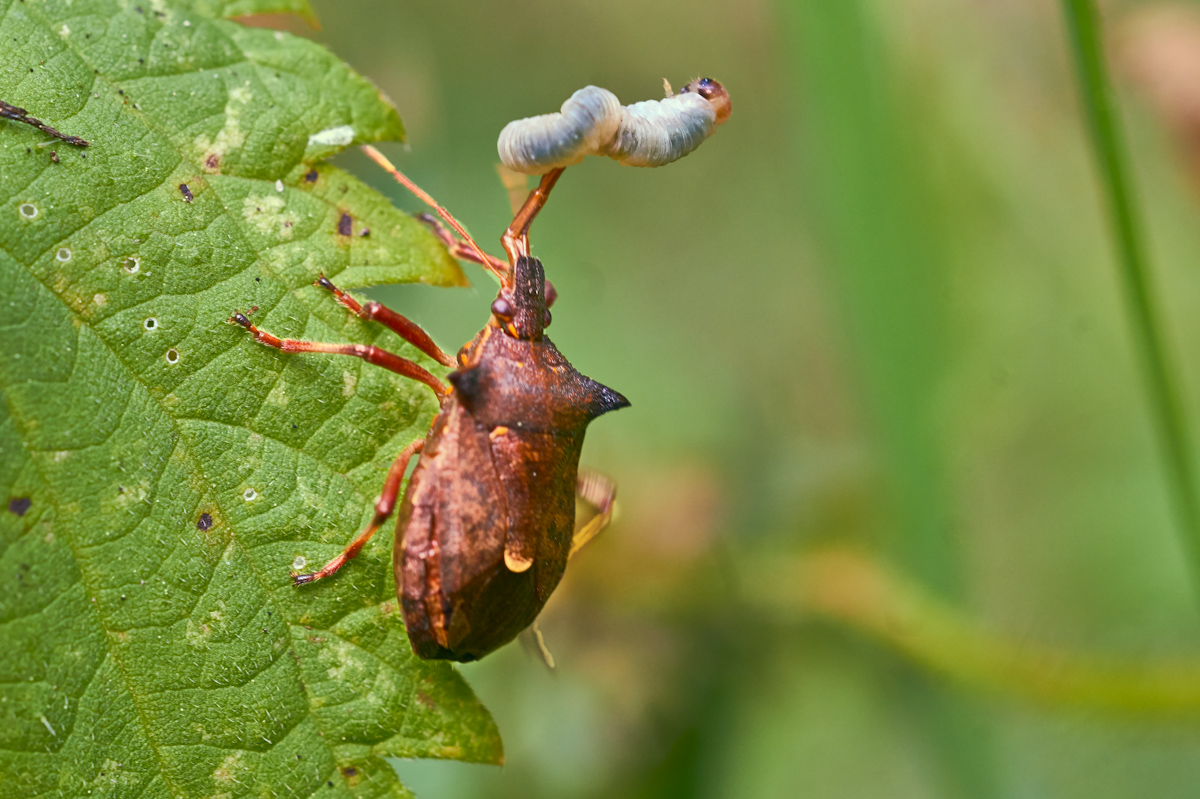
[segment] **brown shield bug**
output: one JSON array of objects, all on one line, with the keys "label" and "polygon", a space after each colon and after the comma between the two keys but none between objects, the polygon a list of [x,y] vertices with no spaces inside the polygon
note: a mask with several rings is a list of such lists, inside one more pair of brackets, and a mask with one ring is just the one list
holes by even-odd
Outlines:
[{"label": "brown shield bug", "polygon": [[[376,302],[361,304],[321,276],[316,282],[357,316],[382,323],[441,364],[457,368],[448,375],[449,387],[417,363],[372,346],[310,342],[279,338],[257,328],[239,311],[229,320],[248,329],[260,343],[285,351],[352,355],[427,384],[442,403],[427,436],[405,448],[390,468],[371,523],[343,552],[315,573],[292,575],[297,586],[330,576],[355,555],[395,510],[401,483],[413,455],[420,455],[399,507],[394,552],[394,570],[408,634],[416,655],[426,659],[475,660],[502,646],[532,624],[562,576],[571,552],[602,529],[611,516],[614,488],[607,480],[577,474],[586,426],[601,414],[630,405],[623,396],[577,372],[544,334],[555,295],[538,260],[529,255],[528,229],[563,170],[548,172],[520,209],[502,239],[510,262],[506,264],[484,253],[449,214],[371,147],[363,150],[441,214],[463,240],[428,219],[456,256],[478,262],[495,272],[502,282],[486,325],[452,360],[416,324]],[[578,531],[574,530],[576,492],[600,512]]]},{"label": "brown shield bug", "polygon": [[[730,116],[731,102],[725,88],[710,78],[699,78],[665,99],[622,106],[611,93],[593,86],[575,93],[558,113],[511,122],[501,134],[498,148],[503,164],[516,172],[543,175],[502,236],[507,264],[486,254],[452,216],[369,145],[362,150],[438,213],[461,238],[442,227],[433,216],[422,215],[456,257],[474,261],[496,273],[501,285],[486,326],[451,359],[418,326],[375,301],[362,305],[321,276],[316,283],[359,317],[380,322],[451,371],[448,386],[417,363],[373,346],[321,343],[278,338],[257,328],[239,311],[229,320],[248,329],[260,343],[286,351],[353,355],[428,385],[442,404],[426,437],[407,446],[391,466],[370,524],[336,557],[317,572],[292,575],[297,586],[327,577],[356,555],[393,512],[410,459],[420,455],[400,505],[394,549],[394,570],[409,639],[418,657],[473,661],[503,645],[532,624],[563,575],[569,556],[600,531],[611,518],[615,487],[597,475],[579,476],[578,463],[587,425],[601,414],[630,405],[623,396],[577,372],[544,334],[555,295],[539,261],[529,253],[529,228],[565,167],[591,155],[607,155],[634,166],[658,166],[686,156]],[[575,495],[597,508],[596,516],[575,530]]]}]

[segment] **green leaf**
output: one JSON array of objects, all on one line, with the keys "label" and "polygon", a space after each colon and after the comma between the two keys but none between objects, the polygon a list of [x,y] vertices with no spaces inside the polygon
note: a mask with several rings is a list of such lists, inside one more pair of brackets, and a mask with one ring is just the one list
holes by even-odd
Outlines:
[{"label": "green leaf", "polygon": [[388,535],[380,535],[338,577],[301,590],[290,586],[289,571],[298,556],[316,564],[335,554],[366,521],[388,465],[405,444],[424,433],[437,406],[429,390],[350,357],[287,355],[258,345],[226,319],[234,309],[251,310],[261,327],[284,336],[378,344],[440,369],[395,336],[355,319],[311,281],[322,272],[344,287],[386,282],[462,285],[463,275],[432,234],[351,176],[317,161],[351,144],[404,136],[399,117],[373,87],[325,50],[305,40],[212,17],[307,9],[290,0],[128,4],[98,0],[0,0],[0,98],[92,145],[76,148],[22,123],[0,121],[0,574],[0,796],[408,796],[383,757],[437,757],[499,763],[502,749],[494,724],[452,666],[418,661],[408,646],[395,596]]}]

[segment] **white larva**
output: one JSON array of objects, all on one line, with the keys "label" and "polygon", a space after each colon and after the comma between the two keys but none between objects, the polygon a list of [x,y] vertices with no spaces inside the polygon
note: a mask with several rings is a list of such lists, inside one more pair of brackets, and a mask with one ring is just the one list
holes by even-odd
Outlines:
[{"label": "white larva", "polygon": [[501,132],[498,142],[498,151],[503,164],[514,171],[530,174],[542,174],[552,169],[578,164],[588,155],[601,153],[618,135],[623,109],[615,94],[597,86],[588,86],[575,92],[561,107],[560,112],[510,122]]},{"label": "white larva", "polygon": [[731,105],[728,94],[718,82],[705,78],[688,83],[680,94],[622,107],[613,93],[591,85],[574,93],[563,105],[560,112],[510,122],[499,135],[498,150],[502,163],[516,172],[538,175],[578,163],[589,155],[606,155],[625,165],[651,167],[666,164],[685,156],[697,147],[729,116]]}]

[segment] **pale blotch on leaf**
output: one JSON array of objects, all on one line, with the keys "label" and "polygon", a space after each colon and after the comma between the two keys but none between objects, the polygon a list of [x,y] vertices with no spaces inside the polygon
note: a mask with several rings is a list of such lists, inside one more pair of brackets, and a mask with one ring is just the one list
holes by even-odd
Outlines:
[{"label": "pale blotch on leaf", "polygon": [[353,142],[355,134],[354,128],[348,124],[323,130],[308,137],[308,146],[318,145],[323,146],[346,146]]},{"label": "pale blotch on leaf", "polygon": [[19,213],[23,218],[32,220],[38,216],[39,210],[34,204],[26,202],[19,205],[18,209]]},{"label": "pale blotch on leaf", "polygon": [[357,380],[357,375],[349,371],[343,371],[343,396],[348,398],[354,396]]},{"label": "pale blotch on leaf", "polygon": [[94,295],[93,300],[96,305],[100,306],[104,305],[107,301],[107,296],[103,293],[98,293]]},{"label": "pale blotch on leaf", "polygon": [[292,569],[299,570],[305,568],[307,562],[306,558],[302,555],[298,555],[294,560],[292,564]]},{"label": "pale blotch on leaf", "polygon": [[236,773],[244,768],[241,762],[243,753],[239,751],[227,756],[219,765],[212,775],[214,782],[224,785],[232,785],[239,782],[236,777]]},{"label": "pale blotch on leaf", "polygon": [[129,256],[123,260],[122,267],[125,271],[131,274],[137,274],[140,270],[140,258],[137,256]]},{"label": "pale blotch on leaf", "polygon": [[254,501],[258,496],[256,490],[252,488],[247,488],[243,493],[243,499],[248,502]]},{"label": "pale blotch on leaf", "polygon": [[71,260],[72,256],[72,252],[69,248],[64,247],[57,249],[55,256],[57,261],[65,263]]},{"label": "pale blotch on leaf", "polygon": [[273,387],[269,394],[267,395],[266,402],[279,406],[284,406],[288,404],[289,399],[287,393],[286,384],[280,383]]},{"label": "pale blotch on leaf", "polygon": [[261,233],[265,235],[288,237],[292,236],[292,226],[296,220],[293,214],[284,214],[285,202],[283,198],[277,194],[250,196],[243,201],[243,217]]},{"label": "pale blotch on leaf", "polygon": [[179,352],[174,347],[166,351],[165,358],[168,364],[173,365],[179,362],[180,358]]},{"label": "pale blotch on leaf", "polygon": [[242,147],[247,135],[240,125],[241,111],[253,101],[253,93],[245,86],[232,89],[229,93],[225,109],[225,124],[212,144],[212,150],[220,156]]}]

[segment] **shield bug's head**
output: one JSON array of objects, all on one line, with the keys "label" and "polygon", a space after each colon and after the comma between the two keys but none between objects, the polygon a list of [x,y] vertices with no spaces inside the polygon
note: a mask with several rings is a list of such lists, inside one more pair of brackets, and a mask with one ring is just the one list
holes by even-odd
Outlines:
[{"label": "shield bug's head", "polygon": [[532,341],[540,340],[546,327],[550,325],[551,317],[548,305],[556,294],[551,287],[548,291],[542,263],[534,257],[522,256],[515,263],[511,277],[501,289],[491,306],[492,316],[498,326],[508,335],[516,339]]},{"label": "shield bug's head", "polygon": [[716,112],[716,124],[720,125],[728,119],[732,110],[732,104],[727,90],[717,81],[711,78],[703,77],[690,82],[683,87],[680,93],[696,93],[709,102],[714,108]]}]

